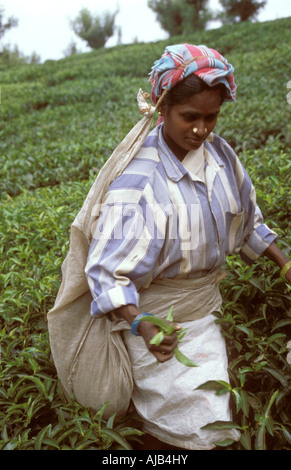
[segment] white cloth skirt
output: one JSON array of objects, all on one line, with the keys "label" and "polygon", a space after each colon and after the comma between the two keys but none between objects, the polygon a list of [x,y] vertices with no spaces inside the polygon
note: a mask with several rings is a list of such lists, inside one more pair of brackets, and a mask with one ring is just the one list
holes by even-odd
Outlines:
[{"label": "white cloth skirt", "polygon": [[[229,382],[227,369],[228,363],[225,341],[221,333],[219,325],[215,323],[215,317],[209,311],[209,305],[203,305],[212,298],[212,311],[216,309],[220,300],[218,286],[211,284],[210,290],[205,286],[201,286],[200,293],[194,295],[193,285],[193,281],[175,281],[187,288],[182,290],[180,301],[178,303],[179,291],[178,286],[170,283],[168,287],[159,285],[153,286],[146,291],[141,297],[142,307],[152,306],[155,298],[156,310],[147,310],[159,315],[159,311],[164,311],[164,317],[167,313],[167,302],[172,303],[174,298],[177,302],[176,315],[180,317],[179,308],[185,318],[189,319],[189,308],[194,319],[190,321],[177,322],[188,330],[178,348],[199,367],[188,367],[182,364],[174,357],[165,363],[157,364],[157,360],[148,350],[142,338],[134,336],[128,331],[123,331],[123,336],[130,358],[134,383],[132,399],[137,412],[143,420],[143,430],[162,441],[173,446],[193,450],[205,450],[214,448],[216,442],[228,439],[239,440],[240,434],[236,429],[224,430],[205,430],[201,429],[204,425],[217,421],[231,421],[232,417],[229,405],[229,394],[216,395],[214,391],[204,390],[196,390],[198,386],[209,380],[222,380]],[[196,303],[192,303],[195,295]],[[157,295],[159,291],[159,302]]]}]

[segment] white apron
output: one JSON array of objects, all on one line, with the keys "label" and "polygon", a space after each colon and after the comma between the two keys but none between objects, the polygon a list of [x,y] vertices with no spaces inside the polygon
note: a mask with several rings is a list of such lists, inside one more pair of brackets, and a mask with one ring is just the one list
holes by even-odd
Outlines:
[{"label": "white apron", "polygon": [[216,421],[231,421],[231,414],[229,406],[229,394],[217,396],[214,391],[194,390],[200,385],[209,380],[222,380],[229,382],[227,369],[228,363],[224,338],[221,334],[220,328],[211,312],[220,308],[221,298],[216,278],[217,272],[202,279],[155,280],[149,288],[140,290],[140,310],[150,312],[165,318],[169,309],[174,304],[174,321],[187,328],[187,332],[178,348],[199,367],[188,367],[182,364],[174,357],[165,363],[157,364],[157,360],[148,350],[142,338],[134,336],[128,331],[123,331],[123,337],[128,350],[131,363],[134,385],[132,397],[136,410],[144,422],[143,430],[166,443],[178,447],[194,450],[212,449],[216,442],[229,438],[237,441],[240,435],[237,430],[202,430],[203,425]]}]

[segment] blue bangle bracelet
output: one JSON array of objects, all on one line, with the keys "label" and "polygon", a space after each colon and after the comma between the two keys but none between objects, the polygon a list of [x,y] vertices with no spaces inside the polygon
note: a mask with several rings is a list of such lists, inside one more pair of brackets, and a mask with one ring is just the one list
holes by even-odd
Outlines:
[{"label": "blue bangle bracelet", "polygon": [[136,316],[136,317],[132,323],[131,326],[131,334],[135,335],[136,336],[140,336],[139,332],[138,331],[139,326],[142,318],[146,316],[153,316],[153,314],[145,312],[144,312],[140,314]]}]

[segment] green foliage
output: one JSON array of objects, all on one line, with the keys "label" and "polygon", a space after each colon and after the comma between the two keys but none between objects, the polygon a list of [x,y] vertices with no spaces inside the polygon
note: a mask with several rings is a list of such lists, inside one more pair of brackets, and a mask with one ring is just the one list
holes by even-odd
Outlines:
[{"label": "green foliage", "polygon": [[0,39],[2,39],[2,38],[8,30],[18,25],[18,20],[14,17],[12,16],[7,19],[4,19],[5,15],[5,11],[1,5],[0,7]]},{"label": "green foliage", "polygon": [[[93,413],[74,402],[67,403],[62,394],[51,357],[45,314],[52,306],[60,284],[60,268],[68,249],[70,225],[79,210],[96,174],[116,146],[140,117],[136,104],[136,95],[140,87],[149,92],[147,76],[154,61],[159,58],[167,43],[190,42],[215,47],[233,63],[238,84],[238,102],[224,105],[216,130],[239,154],[256,188],[258,202],[268,224],[278,233],[280,247],[288,253],[290,220],[290,107],[286,100],[291,54],[289,29],[290,18],[259,24],[243,23],[223,27],[218,30],[202,31],[150,44],[120,46],[71,56],[59,61],[9,67],[1,64],[0,147],[1,189],[0,212],[0,330],[1,338],[0,383],[0,415],[1,449],[128,449],[140,436],[139,425],[131,415],[119,422],[113,417],[106,422],[102,417],[102,409]],[[243,431],[240,443],[223,442],[224,448],[247,448],[290,449],[290,366],[286,361],[291,322],[289,288],[279,277],[279,270],[263,258],[251,267],[245,266],[238,257],[229,257],[226,264],[228,276],[222,283],[223,311],[216,316],[228,341],[230,384],[210,384],[219,393],[230,392],[234,408],[233,417],[235,425]]]},{"label": "green foliage", "polygon": [[87,45],[93,49],[104,47],[109,38],[114,34],[114,28],[115,18],[118,11],[112,14],[108,12],[105,13],[101,16],[93,16],[88,9],[84,8],[80,12],[76,19],[71,24],[72,28],[76,35],[87,42]]},{"label": "green foliage", "polygon": [[129,415],[122,423],[115,420],[114,416],[105,422],[102,417],[102,409],[97,413],[83,408],[73,401],[67,403],[60,388],[51,356],[46,321],[46,313],[51,307],[60,284],[60,267],[68,247],[70,224],[84,197],[89,188],[90,182],[86,182],[25,192],[13,199],[7,195],[1,203],[0,241],[1,264],[0,287],[1,292],[0,303],[0,343],[1,347],[0,376],[0,412],[1,430],[0,449],[6,450],[101,449],[131,449],[130,442],[142,433],[131,426],[135,419]]},{"label": "green foliage", "polygon": [[234,23],[255,19],[260,9],[262,9],[266,4],[266,0],[261,1],[249,0],[220,0],[220,4],[221,4],[224,10],[218,17],[224,23]]},{"label": "green foliage", "polygon": [[157,19],[161,26],[170,36],[190,33],[194,30],[198,30],[205,29],[207,23],[212,17],[208,7],[208,0],[148,0],[148,6],[157,14]]},{"label": "green foliage", "polygon": [[[26,57],[21,53],[16,45],[12,47],[8,44],[0,44],[0,66],[15,65],[29,63],[36,63],[40,61],[39,56],[35,53],[32,54],[30,58]],[[16,17],[11,16],[5,20],[5,11],[0,5],[0,42],[8,30],[18,25],[18,21]]]},{"label": "green foliage", "polygon": [[0,56],[0,66],[9,67],[18,65],[23,64],[35,64],[40,63],[41,59],[39,55],[35,51],[29,56],[25,56],[19,49],[16,44],[13,48],[9,45],[5,45],[2,49]]},{"label": "green foliage", "polygon": [[[240,262],[234,258],[230,258],[227,262],[229,276],[223,283],[222,288],[224,300],[224,307],[222,312],[216,312],[217,322],[221,325],[223,333],[226,339],[229,358],[229,372],[231,385],[218,381],[207,382],[199,387],[210,390],[214,390],[217,394],[230,393],[233,406],[234,423],[215,422],[206,427],[214,429],[234,426],[241,431],[241,437],[239,443],[227,442],[230,448],[241,450],[277,450],[290,449],[291,441],[291,428],[290,424],[291,408],[291,368],[287,361],[287,349],[286,344],[291,333],[291,317],[290,290],[286,289],[285,283],[278,277],[278,273],[271,264],[266,264],[263,269],[257,263],[251,267],[242,267]],[[215,445],[225,446],[224,442]]]},{"label": "green foliage", "polygon": [[[35,345],[28,346],[18,355],[17,359],[10,358],[9,365],[2,371],[5,375],[4,386],[8,384],[6,389],[1,388],[1,415],[2,429],[0,444],[0,450],[132,450],[130,442],[136,440],[142,433],[128,424],[134,422],[130,415],[121,422],[115,419],[115,415],[111,416],[106,422],[103,418],[103,413],[107,405],[107,402],[96,412],[82,407],[72,399],[69,403],[64,397],[59,384],[54,376],[54,372],[47,361],[48,344],[46,351],[44,347],[44,338],[33,337]],[[4,359],[14,351],[6,351],[4,346]]]}]

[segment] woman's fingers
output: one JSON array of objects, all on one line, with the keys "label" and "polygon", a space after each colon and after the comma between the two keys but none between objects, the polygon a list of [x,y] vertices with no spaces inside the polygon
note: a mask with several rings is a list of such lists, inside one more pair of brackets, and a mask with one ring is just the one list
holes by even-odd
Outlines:
[{"label": "woman's fingers", "polygon": [[[178,339],[176,333],[169,335],[165,335],[162,341],[159,345],[151,344],[150,342],[153,337],[159,332],[159,328],[151,323],[147,322],[141,322],[142,324],[140,328],[140,332],[144,339],[146,343],[148,350],[156,357],[159,362],[165,362],[173,357],[174,353],[174,349],[178,346]],[[181,327],[177,326],[178,331]]]},{"label": "woman's fingers", "polygon": [[178,346],[178,340],[176,335],[175,334],[170,336],[165,336],[163,341],[162,342],[159,346],[157,346],[149,344],[148,347],[149,351],[156,357],[158,361],[162,363],[165,362],[173,357],[174,353],[174,349]]},{"label": "woman's fingers", "polygon": [[152,352],[155,357],[157,358],[158,362],[163,363],[167,361],[173,357],[174,355],[174,353],[173,352],[169,353],[157,352]]}]

